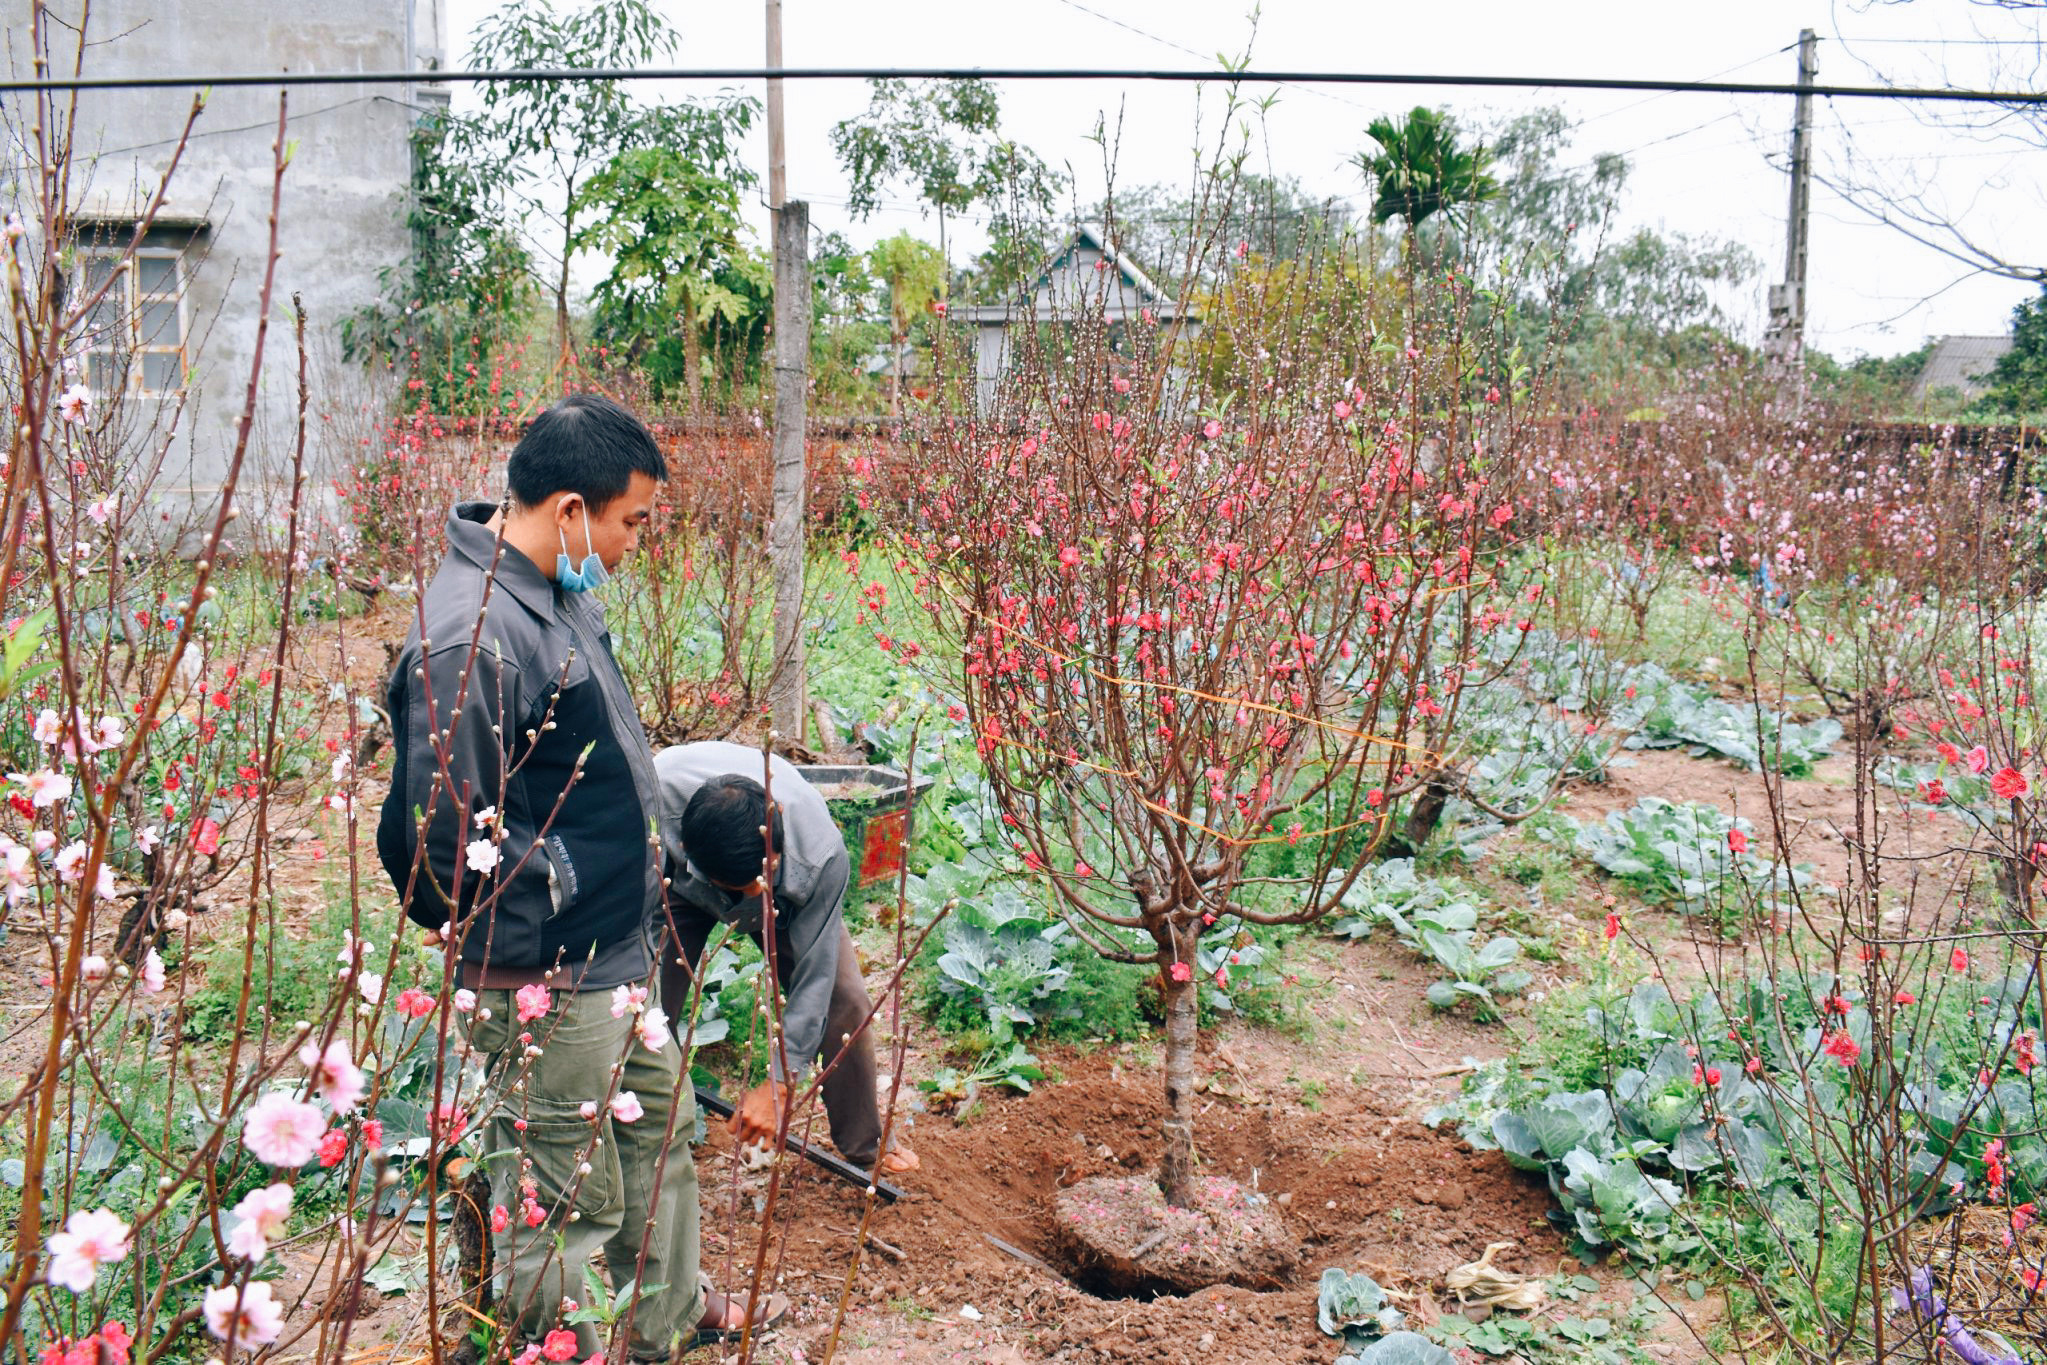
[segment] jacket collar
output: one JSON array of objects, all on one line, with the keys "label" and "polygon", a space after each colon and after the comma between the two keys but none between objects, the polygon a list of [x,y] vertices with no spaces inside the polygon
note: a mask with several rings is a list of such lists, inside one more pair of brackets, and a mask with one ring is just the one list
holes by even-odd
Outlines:
[{"label": "jacket collar", "polygon": [[486,525],[498,509],[496,504],[480,501],[460,503],[451,511],[446,533],[451,550],[484,575],[494,575],[497,586],[538,616],[553,619],[556,614],[556,587],[524,553],[507,543],[499,554],[499,536]]}]

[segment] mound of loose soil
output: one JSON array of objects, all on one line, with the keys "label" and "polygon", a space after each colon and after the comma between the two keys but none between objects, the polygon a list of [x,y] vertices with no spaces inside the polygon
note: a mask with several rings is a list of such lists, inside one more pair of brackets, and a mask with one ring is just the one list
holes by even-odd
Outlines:
[{"label": "mound of loose soil", "polygon": [[1257,1289],[1275,1289],[1285,1285],[1298,1260],[1298,1250],[1269,1200],[1235,1181],[1213,1176],[1199,1178],[1187,1207],[1170,1206],[1152,1175],[1093,1177],[1060,1191],[1055,1198],[1055,1240],[1069,1262],[1081,1273],[1083,1286],[1108,1295],[1184,1293],[1222,1283]]},{"label": "mound of loose soil", "polygon": [[[1077,1053],[1041,1049],[1061,1077],[1026,1096],[989,1098],[965,1124],[923,1115],[911,1136],[922,1162],[902,1203],[877,1208],[868,1231],[901,1257],[869,1252],[863,1262],[840,1350],[848,1363],[1026,1360],[1069,1362],[1143,1361],[1156,1365],[1293,1365],[1334,1355],[1334,1343],[1316,1328],[1316,1283],[1328,1265],[1367,1271],[1383,1285],[1433,1302],[1449,1269],[1477,1258],[1492,1240],[1520,1243],[1496,1262],[1505,1268],[1545,1273],[1566,1254],[1545,1218],[1550,1196],[1540,1179],[1514,1170],[1498,1153],[1475,1153],[1448,1131],[1428,1130],[1404,1116],[1405,1102],[1360,1088],[1331,1089],[1316,1112],[1281,1099],[1208,1101],[1195,1123],[1204,1174],[1270,1200],[1302,1251],[1298,1264],[1269,1289],[1216,1286],[1184,1297],[1103,1298],[1087,1291],[1096,1284],[1069,1259],[1058,1213],[1062,1196],[1083,1181],[1105,1176],[1126,1180],[1153,1170],[1158,1159],[1161,1092],[1156,1072],[1124,1069],[1113,1053]],[[814,1354],[827,1332],[860,1218],[861,1193],[817,1178],[813,1168],[784,1187],[775,1221],[786,1230],[783,1288],[798,1304],[783,1340]],[[757,1228],[751,1209],[763,1178],[743,1175],[736,1200],[723,1125],[713,1125],[713,1145],[699,1153],[706,1206],[706,1269],[720,1285],[744,1283]],[[933,1318],[905,1320],[892,1305],[906,1302]],[[844,1347],[861,1340],[888,1345],[871,1353]],[[1010,1244],[1028,1260],[1003,1252],[990,1238]]]}]

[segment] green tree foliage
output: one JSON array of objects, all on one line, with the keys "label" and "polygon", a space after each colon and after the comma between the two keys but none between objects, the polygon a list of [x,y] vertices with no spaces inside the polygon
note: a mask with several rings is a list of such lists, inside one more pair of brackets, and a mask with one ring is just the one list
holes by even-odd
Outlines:
[{"label": "green tree foliage", "polygon": [[1755,277],[1760,264],[1743,246],[1711,238],[1643,229],[1615,232],[1630,167],[1623,156],[1603,152],[1582,163],[1569,160],[1572,125],[1564,111],[1547,107],[1516,117],[1494,133],[1490,148],[1500,190],[1475,214],[1473,254],[1511,308],[1512,337],[1522,354],[1559,353],[1558,380],[1580,400],[1600,403],[1647,388],[1652,398],[1668,377],[1733,346],[1719,299]]},{"label": "green tree foliage", "polygon": [[765,251],[744,245],[709,277],[698,311],[703,321],[706,368],[707,403],[720,398],[728,407],[752,401],[748,396],[760,381],[767,358],[769,329],[773,310],[773,270],[771,256]]},{"label": "green tree foliage", "polygon": [[945,261],[939,249],[905,231],[877,243],[868,254],[868,267],[874,279],[886,290],[889,308],[893,383],[891,397],[891,415],[900,415],[905,355],[914,327],[942,295],[945,279]]},{"label": "green tree foliage", "polygon": [[422,116],[411,133],[414,171],[405,215],[412,246],[407,260],[379,270],[382,299],[343,321],[342,338],[346,358],[407,369],[426,387],[426,400],[441,412],[478,412],[492,403],[486,364],[530,322],[536,299],[530,276],[531,258],[519,239],[499,191],[499,166],[478,150],[473,127],[441,111]]},{"label": "green tree foliage", "polygon": [[1905,414],[1911,409],[1910,392],[1931,356],[1934,344],[1930,339],[1917,349],[1894,356],[1861,356],[1843,365],[1823,352],[1808,348],[1805,354],[1807,380],[1814,394],[1823,400],[1877,415]]},{"label": "green tree foliage", "polygon": [[841,233],[822,233],[812,253],[813,317],[811,344],[812,393],[820,411],[872,411],[879,392],[866,363],[887,344],[890,326],[876,317],[874,303],[878,283],[870,269],[868,255],[857,250]]},{"label": "green tree foliage", "polygon": [[1373,223],[1385,224],[1397,217],[1405,221],[1410,234],[1432,215],[1489,200],[1499,193],[1498,183],[1488,172],[1492,155],[1483,148],[1460,146],[1455,122],[1443,112],[1419,106],[1403,117],[1379,116],[1366,129],[1377,149],[1359,152],[1352,161],[1374,185],[1375,197],[1370,213]]},{"label": "green tree foliage", "polygon": [[1248,402],[1240,378],[1253,369],[1273,325],[1283,325],[1301,335],[1305,352],[1324,357],[1320,364],[1359,376],[1363,384],[1395,362],[1393,348],[1362,348],[1339,358],[1330,354],[1330,347],[1356,346],[1357,338],[1400,334],[1402,292],[1386,268],[1373,266],[1368,256],[1352,252],[1276,261],[1253,256],[1231,271],[1218,286],[1193,295],[1194,311],[1205,320],[1203,332],[1192,348],[1195,366],[1208,393]]},{"label": "green tree foliage", "polygon": [[1990,384],[1980,406],[2000,415],[2036,419],[2047,410],[2047,285],[2040,295],[2017,305],[2013,312],[2014,346],[2000,358],[1989,374]]},{"label": "green tree foliage", "polygon": [[706,330],[721,318],[729,329],[750,319],[750,291],[736,290],[730,277],[746,251],[740,196],[756,179],[739,155],[739,141],[758,113],[758,101],[731,94],[715,102],[667,106],[646,115],[647,143],[625,149],[583,183],[577,192],[575,248],[607,254],[612,268],[593,293],[595,338],[624,351],[644,369],[657,391],[684,391],[693,405],[702,399],[702,345]]},{"label": "green tree foliage", "polygon": [[967,79],[912,84],[897,78],[872,79],[869,106],[863,116],[838,123],[831,132],[832,146],[850,182],[848,210],[862,222],[878,208],[885,188],[901,180],[914,183],[923,202],[937,211],[941,259],[945,250],[947,217],[977,203],[1006,203],[1013,214],[1027,207],[1048,215],[1064,179],[1032,151],[1000,136],[1000,104],[994,88],[983,80]]},{"label": "green tree foliage", "polygon": [[1246,255],[1268,261],[1295,261],[1330,252],[1354,233],[1351,211],[1341,198],[1313,196],[1296,177],[1276,177],[1244,172],[1206,181],[1193,194],[1151,183],[1118,190],[1092,209],[1092,219],[1102,224],[1119,251],[1146,270],[1167,291],[1192,293],[1217,284],[1234,256],[1235,243],[1243,243]]},{"label": "green tree foliage", "polygon": [[[529,231],[544,225],[553,244],[549,284],[555,300],[557,345],[566,350],[569,330],[568,280],[577,240],[582,183],[624,150],[648,143],[666,130],[666,119],[650,118],[618,81],[534,81],[484,82],[477,130],[516,198]],[[512,0],[480,23],[472,41],[472,61],[480,68],[627,68],[659,61],[674,53],[678,37],[647,0],[599,0],[560,14],[548,0]]]},{"label": "green tree foliage", "polygon": [[1630,168],[1624,156],[1603,152],[1584,165],[1565,164],[1573,125],[1564,110],[1549,106],[1514,117],[1490,137],[1490,153],[1500,192],[1482,207],[1480,235],[1502,255],[1504,271],[1524,278],[1571,278],[1580,291],[1605,228],[1618,210]]}]

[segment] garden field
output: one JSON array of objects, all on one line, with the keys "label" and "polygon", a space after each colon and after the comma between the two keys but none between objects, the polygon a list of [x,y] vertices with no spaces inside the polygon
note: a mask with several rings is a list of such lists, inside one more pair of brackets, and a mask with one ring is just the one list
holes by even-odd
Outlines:
[{"label": "garden field", "polygon": [[[1171,302],[1090,234],[1053,256],[1012,221],[968,281],[1005,307],[999,372],[947,300],[950,265],[905,235],[872,253],[886,288],[829,239],[771,337],[766,262],[737,243],[749,96],[638,109],[606,85],[517,79],[493,85],[488,119],[415,128],[414,262],[344,328],[278,286],[279,218],[295,150],[279,132],[247,374],[213,484],[189,476],[188,391],[92,386],[128,359],[84,339],[121,275],[78,271],[63,146],[1,236],[16,324],[0,363],[15,418],[0,500],[0,1359],[59,1364],[627,1365],[660,1203],[628,1208],[607,1254],[510,1304],[493,1261],[510,1244],[543,1259],[621,1205],[657,1109],[621,1079],[647,1049],[722,1103],[761,1093],[784,1022],[772,964],[722,930],[681,999],[611,989],[618,1059],[571,1099],[535,1082],[561,1018],[605,1002],[530,978],[506,986],[496,1048],[473,1045],[503,982],[460,973],[521,890],[534,944],[578,904],[576,856],[619,838],[540,812],[509,850],[531,772],[555,761],[561,812],[589,773],[637,764],[614,725],[586,748],[564,695],[586,675],[618,695],[592,644],[505,725],[506,649],[490,607],[411,676],[497,701],[468,732],[386,692],[463,500],[506,498],[506,453],[560,394],[602,393],[644,417],[669,475],[623,418],[651,515],[593,600],[652,746],[718,738],[816,765],[858,874],[843,906],[871,998],[883,1122],[919,1159],[888,1192],[769,1145],[743,1152],[707,1113],[661,1133],[662,1181],[695,1152],[705,1273],[723,1291],[792,1300],[772,1330],[670,1347],[676,1362],[1790,1362],[2047,1360],[2047,1120],[2043,658],[2047,525],[2038,429],[1904,422],[1817,362],[1740,345],[1703,300],[1743,255],[1638,234],[1618,281],[1576,216],[1611,214],[1623,161],[1562,165],[1563,116],[1516,119],[1496,159],[1430,108],[1372,122],[1361,219],[1248,217],[1251,107],[1234,83],[1193,205],[1151,203],[1152,251],[1183,260]],[[994,103],[875,84],[875,127],[975,133],[982,199],[1034,166],[1039,216],[1054,202],[1050,167],[995,135]],[[505,66],[647,66],[670,39],[641,4],[565,58],[549,7],[510,6],[483,39]],[[551,318],[495,180],[563,198]],[[401,894],[378,856],[378,825],[408,733],[425,806],[392,805],[389,845],[417,842]],[[567,530],[557,564],[473,569],[477,583],[581,591]],[[775,1119],[789,1143],[826,1146],[815,1072]],[[874,185],[909,164],[847,123],[839,140]],[[502,766],[497,805],[451,775],[463,743]],[[611,261],[590,316],[572,315],[570,257]],[[162,194],[106,260],[134,267]],[[2038,383],[2018,348],[2002,388]]]},{"label": "garden field", "polygon": [[[1452,743],[1428,746],[1456,785],[1425,832],[1400,798],[1376,847],[1288,830],[1245,847],[1246,909],[1285,907],[1321,880],[1330,907],[1308,922],[1226,917],[1201,938],[1191,1112],[1198,1174],[1276,1212],[1291,1244],[1287,1263],[1205,1288],[1108,1274],[1069,1232],[1062,1193],[1097,1177],[1155,1179],[1171,1105],[1161,1099],[1172,973],[1102,960],[1022,840],[1002,839],[1001,757],[960,697],[974,677],[932,637],[943,619],[904,536],[832,517],[818,532],[845,548],[812,557],[810,753],[935,778],[913,815],[905,871],[858,889],[848,909],[881,1015],[884,1084],[923,1161],[898,1203],[878,1205],[799,1160],[769,1172],[736,1166],[720,1123],[700,1146],[709,1275],[745,1284],[761,1241],[795,1312],[755,1358],[802,1360],[854,1360],[1331,1360],[1386,1308],[1458,1358],[1693,1360],[1770,1354],[1874,1325],[1861,1293],[1863,1200],[1910,1199],[1917,1211],[1890,1245],[1945,1274],[1967,1274],[1976,1326],[2027,1342],[2027,1202],[2047,1160],[2026,1118],[2039,995],[1998,848],[2011,821],[1980,743],[1997,739],[1969,695],[1890,683],[1883,731],[1827,695],[1858,692],[1855,650],[1785,650],[1789,633],[1820,630],[1742,581],[1592,539],[1540,550],[1552,587],[1541,614],[1478,633]],[[101,921],[77,979],[110,992],[66,1140],[46,1169],[95,1202],[138,1198],[145,1173],[181,1163],[202,1188],[212,1087],[298,1072],[295,1020],[334,1019],[361,1032],[389,1153],[439,1145],[431,1046],[440,957],[410,944],[349,809],[376,810],[389,755],[375,700],[411,607],[398,571],[315,584],[281,671],[232,647],[280,629],[276,568],[250,554],[224,574],[207,660],[161,728],[191,738],[140,778],[143,817],[189,852],[165,901],[161,929],[130,970],[115,921]],[[330,1230],[338,1212],[422,1213],[426,1167],[367,1146],[360,1125],[310,1162],[273,1265],[287,1324],[346,1340],[345,1359],[424,1359],[432,1322],[465,1287],[444,1191],[442,1220]],[[47,857],[26,863],[4,946],[7,1089],[32,1085],[63,947],[33,916],[70,883]],[[718,707],[747,735],[746,668],[688,688],[721,653],[714,602],[665,645],[615,625],[628,673],[696,716],[659,738],[701,733]],[[719,958],[695,1021],[698,1081],[729,1090],[760,1074],[767,1017],[752,949]],[[16,766],[61,747],[31,654],[23,659]],[[676,554],[658,535],[609,608],[616,622],[646,621]],[[905,451],[829,449],[862,489]],[[2030,653],[2004,653],[2005,707],[2026,704]],[[688,436],[670,449],[700,480],[719,463]],[[221,1207],[248,1171],[219,1148]],[[453,471],[482,448],[442,442],[436,458]],[[16,1197],[27,1175],[17,1146],[0,1172]],[[239,745],[273,744],[259,783]],[[204,1266],[191,1229],[169,1264]],[[240,909],[252,869],[262,877],[256,913]],[[1608,570],[1643,563],[1654,592]],[[25,780],[14,805],[48,819]],[[357,1276],[353,1320],[334,1308]]]}]

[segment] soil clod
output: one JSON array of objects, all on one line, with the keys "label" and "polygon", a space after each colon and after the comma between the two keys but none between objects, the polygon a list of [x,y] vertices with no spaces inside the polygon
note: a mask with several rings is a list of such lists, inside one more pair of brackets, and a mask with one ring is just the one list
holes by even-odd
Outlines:
[{"label": "soil clod", "polygon": [[1255,1289],[1275,1289],[1287,1281],[1299,1261],[1298,1245],[1269,1200],[1238,1182],[1214,1176],[1197,1180],[1194,1200],[1184,1209],[1168,1205],[1155,1179],[1148,1174],[1131,1177],[1105,1176],[1083,1181],[1057,1195],[1057,1237],[1082,1286],[1104,1297],[1189,1293],[1220,1283]]}]

